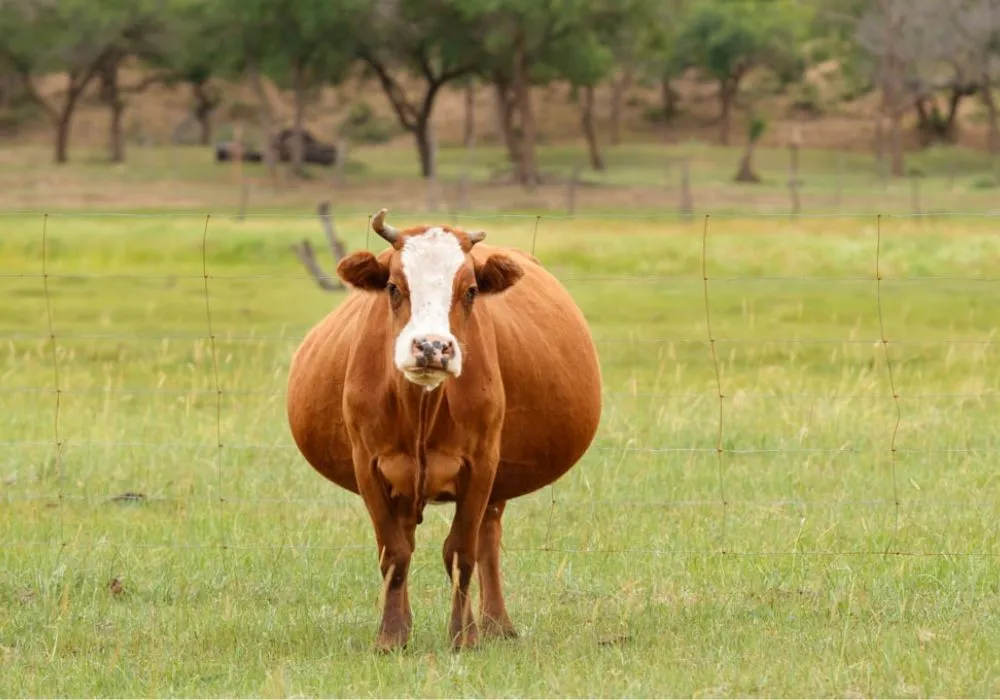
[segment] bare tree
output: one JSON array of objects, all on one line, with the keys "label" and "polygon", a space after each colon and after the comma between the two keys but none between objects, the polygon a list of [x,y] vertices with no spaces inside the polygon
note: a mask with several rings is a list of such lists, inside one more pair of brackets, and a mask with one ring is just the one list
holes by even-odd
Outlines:
[{"label": "bare tree", "polygon": [[993,84],[995,49],[1000,28],[1000,0],[878,0],[877,4],[859,20],[857,31],[858,44],[873,58],[877,73],[877,83],[881,91],[883,116],[889,118],[891,129],[893,175],[903,175],[902,136],[902,119],[910,107],[914,108],[922,144],[954,141],[957,135],[957,117],[960,105],[964,99],[980,94],[990,115],[991,127],[991,142],[1000,146],[996,123],[997,113],[990,90]]}]

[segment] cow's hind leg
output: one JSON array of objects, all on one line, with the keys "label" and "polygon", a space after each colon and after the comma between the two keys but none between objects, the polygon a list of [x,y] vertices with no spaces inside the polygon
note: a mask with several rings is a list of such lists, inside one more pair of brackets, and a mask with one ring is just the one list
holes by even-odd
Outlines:
[{"label": "cow's hind leg", "polygon": [[503,593],[500,563],[500,551],[502,532],[502,516],[507,502],[503,501],[488,506],[480,527],[477,557],[477,564],[480,589],[480,630],[484,637],[514,638],[518,636],[506,609]]}]

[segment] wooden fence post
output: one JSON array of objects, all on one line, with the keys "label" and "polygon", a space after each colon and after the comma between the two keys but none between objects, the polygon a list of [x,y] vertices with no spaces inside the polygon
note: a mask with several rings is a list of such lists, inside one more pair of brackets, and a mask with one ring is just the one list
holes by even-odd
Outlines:
[{"label": "wooden fence post", "polygon": [[691,190],[690,175],[690,157],[685,157],[681,159],[680,180],[680,191],[679,214],[682,220],[688,221],[693,219],[693,199]]},{"label": "wooden fence post", "polygon": [[797,221],[800,213],[801,207],[799,192],[799,151],[802,141],[801,129],[797,125],[793,126],[791,135],[788,146],[789,150],[789,177],[788,184],[791,201],[791,213],[793,221]]}]

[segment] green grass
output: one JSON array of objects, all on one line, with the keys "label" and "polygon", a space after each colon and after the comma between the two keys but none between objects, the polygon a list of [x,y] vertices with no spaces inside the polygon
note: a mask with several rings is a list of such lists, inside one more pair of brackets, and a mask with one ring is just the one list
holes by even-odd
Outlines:
[{"label": "green grass", "polygon": [[[600,218],[542,221],[534,244],[539,258],[563,280],[583,308],[598,341],[606,387],[604,417],[592,451],[555,487],[512,502],[507,511],[503,562],[508,606],[523,637],[455,656],[447,648],[448,586],[439,555],[451,508],[433,509],[420,529],[410,583],[416,624],[408,650],[385,658],[372,653],[380,584],[371,527],[360,500],[324,481],[298,456],[287,430],[282,392],[296,340],[343,297],[318,291],[286,248],[306,235],[319,242],[315,221],[289,218],[210,221],[204,257],[216,361],[209,340],[200,216],[94,216],[48,219],[47,285],[42,278],[41,217],[0,217],[0,607],[0,694],[7,696],[314,696],[730,696],[984,696],[1000,694],[998,482],[1000,367],[996,342],[1000,240],[985,219],[882,220],[880,289],[875,280],[876,229],[873,218],[803,220],[712,218],[707,236],[708,295],[722,401],[706,326],[702,225]],[[532,248],[534,217],[477,219],[493,242]],[[352,249],[365,246],[364,217],[339,219]],[[139,503],[109,500],[128,490],[146,495]]]}]

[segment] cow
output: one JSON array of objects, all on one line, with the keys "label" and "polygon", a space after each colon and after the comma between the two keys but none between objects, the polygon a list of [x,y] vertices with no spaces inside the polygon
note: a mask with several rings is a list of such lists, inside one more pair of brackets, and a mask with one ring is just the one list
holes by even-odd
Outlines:
[{"label": "cow", "polygon": [[[362,497],[374,529],[385,601],[374,646],[383,652],[406,646],[413,623],[406,582],[417,529],[427,504],[455,503],[455,514],[443,547],[444,566],[453,584],[449,634],[454,650],[472,647],[482,638],[518,637],[503,600],[500,565],[501,521],[507,501],[552,484],[579,461],[594,440],[601,413],[601,377],[597,351],[584,316],[562,284],[531,255],[482,243],[486,234],[445,226],[420,226],[399,230],[387,223],[384,207],[372,218],[371,229],[392,246],[376,254],[362,250],[340,260],[336,273],[351,289],[344,301],[309,331],[292,358],[288,380],[287,415],[293,439],[307,462],[327,480]],[[471,610],[470,581],[477,569],[481,598],[478,624]]]}]

